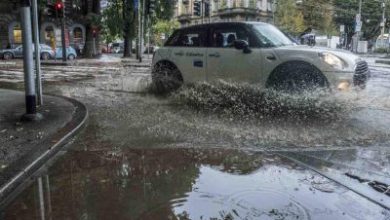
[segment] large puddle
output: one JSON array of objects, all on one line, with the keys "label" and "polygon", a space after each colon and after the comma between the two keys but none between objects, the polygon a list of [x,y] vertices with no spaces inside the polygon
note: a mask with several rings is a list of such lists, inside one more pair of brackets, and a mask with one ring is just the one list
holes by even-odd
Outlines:
[{"label": "large puddle", "polygon": [[172,149],[157,149],[149,150],[128,148],[121,150],[72,150],[52,168],[48,174],[41,177],[38,182],[23,193],[5,210],[4,219],[40,219],[44,215],[46,219],[206,219],[343,219],[388,219],[390,215],[387,211],[341,186],[275,154],[255,153],[248,153],[232,150]]},{"label": "large puddle", "polygon": [[[130,74],[118,72],[93,80],[65,83],[47,87],[45,91],[78,99],[87,105],[90,115],[87,127],[68,153],[33,185],[21,194],[3,213],[5,219],[55,219],[224,219],[390,219],[390,213],[353,192],[298,165],[272,152],[276,150],[299,154],[296,158],[305,156],[322,167],[325,161],[333,161],[333,168],[342,167],[340,173],[353,170],[365,178],[388,181],[388,149],[390,129],[390,100],[388,96],[390,80],[382,74],[373,78],[365,91],[343,95],[311,94],[304,96],[281,95],[247,86],[222,83],[216,85],[202,84],[187,86],[170,96],[161,97],[148,92],[150,78],[143,68],[137,68]],[[331,149],[344,151],[318,151]]]},{"label": "large puddle", "polygon": [[140,147],[183,146],[181,147],[202,146],[271,150],[311,148],[340,148],[379,145],[386,146],[390,139],[390,101],[387,95],[389,91],[382,78],[373,78],[365,91],[336,94],[307,94],[303,96],[289,95],[282,95],[269,91],[261,91],[252,86],[247,86],[223,83],[215,85],[203,84],[187,86],[170,96],[161,97],[148,93],[148,88],[150,81],[149,75],[144,73],[146,68],[136,68],[130,75],[119,72],[113,73],[104,79],[59,85],[49,90],[55,93],[76,98],[87,104],[90,111],[97,138],[116,143],[117,147],[125,143]]}]

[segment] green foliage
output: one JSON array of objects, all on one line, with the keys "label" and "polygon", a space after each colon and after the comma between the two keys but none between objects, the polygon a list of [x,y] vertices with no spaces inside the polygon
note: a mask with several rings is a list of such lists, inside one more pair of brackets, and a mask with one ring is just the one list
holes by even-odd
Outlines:
[{"label": "green foliage", "polygon": [[297,34],[301,33],[305,28],[304,20],[302,12],[298,9],[296,5],[294,0],[280,0],[278,4],[278,8],[276,14],[277,18],[276,19],[277,25],[283,30],[290,33]]},{"label": "green foliage", "polygon": [[301,5],[300,3],[300,8],[303,14],[305,22],[306,27],[310,27],[321,32],[323,34],[329,35],[336,34],[336,30],[333,18],[333,13],[334,15],[335,8],[332,1],[326,0],[303,0]]},{"label": "green foliage", "polygon": [[161,20],[159,21],[153,25],[152,29],[153,31],[153,40],[158,46],[162,46],[163,42],[163,40],[161,40],[161,36],[163,35],[167,36],[171,35],[174,30],[178,28],[179,28],[180,24],[176,21],[172,20]]},{"label": "green foliage", "polygon": [[377,50],[376,48],[374,52],[377,53],[387,53],[388,52],[388,48],[377,48]]},{"label": "green foliage", "polygon": [[[362,15],[361,19],[363,23],[362,28],[363,34],[363,38],[368,39],[375,39],[380,33],[380,23],[382,19],[382,12],[381,1],[368,1],[362,0]],[[353,33],[354,29],[355,17],[358,12],[358,8],[359,0],[334,0],[335,11],[334,18],[336,24],[338,25],[345,24],[347,33]],[[385,14],[388,15],[390,14],[390,2],[386,1],[387,2],[385,10]]]},{"label": "green foliage", "polygon": [[112,0],[108,1],[108,6],[103,12],[103,31],[105,34],[105,39],[109,40],[111,39],[115,39],[122,35],[124,23],[124,21],[122,17],[122,13],[123,7],[122,1],[115,1]]}]

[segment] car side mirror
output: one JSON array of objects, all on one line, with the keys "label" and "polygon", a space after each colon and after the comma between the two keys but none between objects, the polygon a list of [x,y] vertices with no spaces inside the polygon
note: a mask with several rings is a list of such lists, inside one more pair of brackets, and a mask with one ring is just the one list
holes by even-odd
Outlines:
[{"label": "car side mirror", "polygon": [[243,52],[247,54],[247,53],[251,53],[251,49],[249,47],[249,43],[247,41],[243,40],[235,40],[233,44],[236,49],[239,50],[243,50]]}]

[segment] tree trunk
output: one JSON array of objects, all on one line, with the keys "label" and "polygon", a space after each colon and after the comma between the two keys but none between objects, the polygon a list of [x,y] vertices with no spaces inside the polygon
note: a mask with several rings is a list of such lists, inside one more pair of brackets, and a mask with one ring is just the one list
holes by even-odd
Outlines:
[{"label": "tree trunk", "polygon": [[132,39],[130,35],[130,34],[126,33],[128,34],[125,33],[124,38],[124,48],[123,57],[132,57],[131,48],[132,50]]},{"label": "tree trunk", "polygon": [[124,31],[124,48],[123,57],[131,57],[132,55],[132,42],[133,36],[132,25],[132,21],[134,21],[135,20],[131,18],[132,13],[130,13],[132,10],[131,3],[133,2],[128,0],[123,0],[123,7],[124,9],[122,14],[124,22],[123,33]]},{"label": "tree trunk", "polygon": [[[94,35],[93,32],[93,25],[90,20],[86,26],[86,40],[83,52],[84,57],[88,58],[92,58],[97,55],[100,54],[99,43],[100,42],[99,31],[95,29],[96,33]],[[90,9],[86,3],[87,10],[89,14],[90,13],[94,15],[99,15],[100,13],[100,0],[93,0],[92,5],[91,11],[88,10]],[[94,26],[98,26],[97,24]]]},{"label": "tree trunk", "polygon": [[92,58],[94,57],[93,50],[93,36],[91,24],[87,24],[86,27],[86,40],[83,51],[83,56],[87,58]]}]

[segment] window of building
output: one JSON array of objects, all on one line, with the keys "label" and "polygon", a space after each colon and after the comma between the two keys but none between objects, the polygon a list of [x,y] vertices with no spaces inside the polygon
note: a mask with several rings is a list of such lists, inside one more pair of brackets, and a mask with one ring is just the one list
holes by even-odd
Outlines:
[{"label": "window of building", "polygon": [[83,32],[81,28],[80,27],[76,27],[75,29],[74,27],[73,33],[73,37],[74,43],[75,45],[79,45],[83,44]]},{"label": "window of building", "polygon": [[22,33],[20,24],[16,24],[13,28],[13,36],[14,44],[21,44],[22,42]]}]

